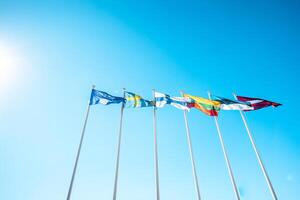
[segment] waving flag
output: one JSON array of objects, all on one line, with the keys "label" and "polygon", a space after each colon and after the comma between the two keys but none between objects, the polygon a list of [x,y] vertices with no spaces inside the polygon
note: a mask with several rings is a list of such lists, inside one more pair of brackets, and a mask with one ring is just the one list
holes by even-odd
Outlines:
[{"label": "waving flag", "polygon": [[154,106],[154,102],[152,101],[146,100],[144,99],[140,96],[130,92],[126,92],[125,91],[126,107],[138,108],[139,107],[147,107]]},{"label": "waving flag", "polygon": [[[258,98],[245,97],[241,96],[237,96],[237,99],[240,101],[249,103],[253,108],[252,110],[256,110],[270,106],[276,107],[282,105],[282,104],[266,100]],[[250,110],[245,110],[248,111],[252,111]]]},{"label": "waving flag", "polygon": [[101,104],[106,105],[114,103],[119,104],[117,103],[125,102],[125,99],[121,97],[119,97],[113,96],[105,92],[92,89],[90,100],[90,105]]},{"label": "waving flag", "polygon": [[220,108],[223,110],[253,110],[253,108],[250,103],[244,102],[240,102],[232,100],[217,96],[213,96],[213,99],[220,102],[221,103]]},{"label": "waving flag", "polygon": [[159,108],[163,107],[167,104],[169,104],[179,109],[184,110],[190,110],[190,108],[188,106],[189,102],[190,104],[190,99],[185,97],[170,97],[169,95],[157,92],[154,93],[155,99],[155,103],[156,107],[160,107]]},{"label": "waving flag", "polygon": [[217,101],[210,100],[205,98],[194,96],[188,94],[184,94],[184,97],[187,97],[191,99],[192,101],[192,103],[188,106],[196,108],[201,111],[210,116],[218,116],[218,112],[220,109],[220,107],[221,103]]}]

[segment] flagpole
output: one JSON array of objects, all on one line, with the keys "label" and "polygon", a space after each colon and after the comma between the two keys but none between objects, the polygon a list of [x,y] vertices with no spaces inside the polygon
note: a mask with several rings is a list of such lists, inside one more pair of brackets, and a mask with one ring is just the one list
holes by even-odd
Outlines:
[{"label": "flagpole", "polygon": [[[76,159],[73,170],[72,177],[70,183],[68,192],[67,196],[67,200],[70,200],[71,198],[72,191],[74,180],[76,175],[77,167],[81,151],[81,149],[85,133],[87,123],[90,110],[90,98],[89,100],[85,117],[84,124],[81,135],[81,137],[77,153]],[[93,90],[95,87],[95,85],[93,85],[92,88]]]},{"label": "flagpole", "polygon": [[[227,153],[223,139],[223,137],[220,129],[218,120],[217,116],[214,116],[214,118],[218,134],[222,149],[223,153],[226,163],[229,175],[230,175],[231,182],[232,184],[236,199],[239,200],[240,200],[240,194],[239,194],[235,180],[232,169]],[[209,91],[208,94],[210,101],[211,99],[211,95]]]},{"label": "flagpole", "polygon": [[[124,109],[125,105],[125,102],[123,102],[121,108],[120,112],[120,116],[119,133],[118,137],[117,154],[116,162],[115,175],[114,185],[113,196],[113,200],[116,200],[117,196],[118,179],[119,171],[119,167],[120,151],[121,146],[122,132],[123,116]],[[125,98],[125,88],[123,88],[123,98]]]},{"label": "flagpole", "polygon": [[[184,117],[186,130],[186,134],[189,148],[189,152],[192,166],[193,175],[195,188],[197,196],[197,200],[201,200],[200,191],[199,186],[198,179],[196,171],[196,167],[194,159],[192,143],[191,144],[191,139],[189,125],[188,123],[186,110],[184,110]],[[183,91],[180,91],[181,95],[183,96]]]},{"label": "flagpole", "polygon": [[[278,200],[278,199],[272,184],[267,172],[260,155],[256,145],[253,137],[250,130],[248,125],[244,114],[242,110],[240,110],[240,114],[244,124],[250,140],[254,151],[255,151],[256,156],[259,163],[261,169],[264,175],[265,179],[267,183],[271,194],[273,198],[273,200]],[[238,100],[236,94],[233,93],[234,98],[237,100]]]},{"label": "flagpole", "polygon": [[[156,195],[156,200],[160,200],[159,180],[159,176],[158,161],[158,153],[157,136],[157,130],[156,113],[156,109],[157,111],[156,105],[154,105],[153,110],[153,124],[154,142],[154,151],[155,169],[155,177]],[[155,91],[153,88],[153,93],[154,101],[155,103]]]}]

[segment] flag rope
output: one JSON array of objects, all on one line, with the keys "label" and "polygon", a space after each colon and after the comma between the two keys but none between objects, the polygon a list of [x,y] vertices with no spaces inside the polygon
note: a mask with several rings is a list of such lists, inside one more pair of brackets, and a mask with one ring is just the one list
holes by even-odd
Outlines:
[{"label": "flag rope", "polygon": [[[190,132],[189,125],[188,123],[186,110],[184,110],[184,117],[186,130],[186,134],[189,148],[189,152],[192,166],[192,169],[194,182],[197,198],[197,200],[201,200],[199,185],[198,180],[196,169],[195,160],[194,162],[193,148],[192,146]],[[181,95],[183,96],[183,91],[181,91]]]},{"label": "flag rope", "polygon": [[[122,104],[120,112],[120,117],[119,132],[118,137],[117,154],[116,163],[115,176],[114,185],[113,196],[113,200],[116,200],[117,198],[117,193],[118,181],[119,169],[120,151],[121,147],[122,133],[123,115],[125,104],[125,102],[122,102]],[[125,88],[123,88],[123,98],[125,98]]]},{"label": "flag rope", "polygon": [[[89,98],[87,109],[85,118],[84,123],[83,129],[82,130],[81,137],[77,153],[76,159],[73,170],[72,177],[70,183],[68,192],[67,196],[67,200],[70,200],[71,198],[72,191],[73,185],[75,179],[77,168],[78,163],[81,151],[82,146],[85,133],[87,123],[89,115],[90,109],[90,100]],[[93,85],[92,88],[93,90],[95,87],[95,85]]]},{"label": "flag rope", "polygon": [[[158,153],[157,136],[157,128],[156,115],[156,111],[157,109],[155,104],[154,103],[153,110],[153,125],[154,143],[154,151],[155,169],[155,178],[156,196],[156,200],[160,200],[159,180],[159,175],[158,158]],[[154,101],[155,103],[155,90],[153,90]]]},{"label": "flag rope", "polygon": [[[240,114],[246,129],[246,130],[248,134],[249,139],[251,142],[253,149],[254,150],[258,161],[261,169],[264,175],[266,181],[268,185],[270,192],[272,196],[273,200],[278,200],[278,199],[273,186],[267,172],[260,155],[256,145],[253,137],[250,130],[248,125],[244,114],[242,110],[240,110]],[[237,97],[234,93],[233,95],[236,100],[237,100]]]},{"label": "flag rope", "polygon": [[[219,138],[223,153],[226,163],[226,164],[230,178],[233,188],[235,196],[237,200],[240,200],[240,196],[239,192],[237,188],[236,182],[234,177],[232,168],[228,157],[226,149],[223,138],[219,125],[218,119],[217,116],[214,116],[214,118],[218,134]],[[209,99],[211,99],[211,95],[209,91],[208,93]]]}]

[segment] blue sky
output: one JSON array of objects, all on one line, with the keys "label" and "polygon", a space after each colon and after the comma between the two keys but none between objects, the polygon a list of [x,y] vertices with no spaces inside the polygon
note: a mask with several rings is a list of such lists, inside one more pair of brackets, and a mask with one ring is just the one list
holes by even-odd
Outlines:
[{"label": "blue sky", "polygon": [[[120,95],[123,87],[150,99],[153,89],[176,96],[180,90],[199,96],[207,97],[207,92],[230,98],[233,91],[241,95],[265,98],[280,102],[285,105],[276,109],[269,108],[245,114],[279,198],[287,200],[297,199],[300,185],[300,141],[298,121],[299,108],[296,104],[300,99],[298,84],[300,43],[299,5],[297,1],[188,1],[68,1],[0,1],[0,198],[7,200],[65,199],[76,154],[86,107],[92,84],[114,95]],[[87,199],[112,199],[112,194],[120,105],[92,106],[72,196],[72,200]],[[120,166],[119,199],[142,200],[154,199],[154,189],[152,109],[126,109],[124,115],[124,127]],[[171,107],[158,110],[158,135],[161,199],[195,199],[195,195],[182,112]],[[188,113],[202,199],[214,199],[230,200],[234,198],[213,119],[195,110]],[[224,111],[218,116],[238,186],[243,200],[266,200],[271,198],[238,112]]]}]

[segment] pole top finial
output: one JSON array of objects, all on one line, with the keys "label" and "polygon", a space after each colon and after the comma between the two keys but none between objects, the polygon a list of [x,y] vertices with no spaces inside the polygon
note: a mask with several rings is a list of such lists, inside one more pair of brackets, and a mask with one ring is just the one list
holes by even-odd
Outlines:
[{"label": "pole top finial", "polygon": [[92,87],[92,89],[95,89],[96,85],[93,84]]},{"label": "pole top finial", "polygon": [[210,100],[212,100],[210,91],[207,91],[208,96]]},{"label": "pole top finial", "polygon": [[184,95],[184,91],[182,90],[179,91],[182,96]]},{"label": "pole top finial", "polygon": [[234,92],[232,93],[234,98],[236,99],[234,100],[238,100],[237,97],[236,93]]}]

